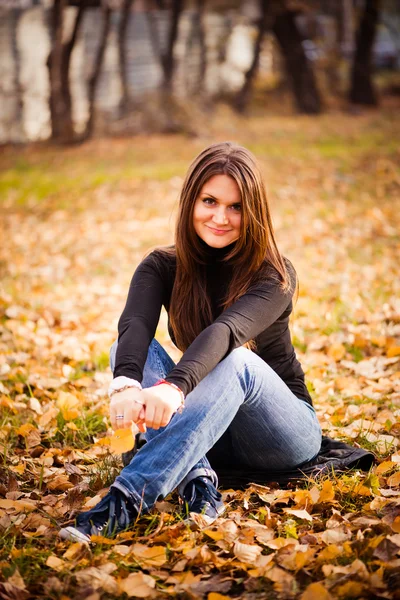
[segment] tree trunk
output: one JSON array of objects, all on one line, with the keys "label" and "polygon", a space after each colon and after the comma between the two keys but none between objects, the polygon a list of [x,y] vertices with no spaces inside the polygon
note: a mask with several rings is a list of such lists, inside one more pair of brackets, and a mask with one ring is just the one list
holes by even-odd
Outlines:
[{"label": "tree trunk", "polygon": [[197,0],[197,13],[196,17],[197,21],[197,32],[198,42],[200,54],[200,62],[198,76],[196,84],[196,93],[202,95],[204,94],[205,82],[207,67],[207,57],[206,36],[204,24],[204,18],[205,0]]},{"label": "tree trunk", "polygon": [[23,100],[23,88],[21,84],[21,56],[18,45],[18,27],[22,12],[21,8],[14,8],[11,12],[11,25],[12,29],[11,36],[11,49],[14,65],[14,74],[15,112],[15,129],[13,133],[13,138],[20,142],[25,139],[23,112],[24,103]]},{"label": "tree trunk", "polygon": [[269,0],[260,0],[259,5],[261,13],[258,23],[258,30],[255,45],[252,63],[245,75],[245,80],[243,85],[236,98],[235,105],[238,112],[243,113],[245,110],[250,100],[252,94],[254,81],[258,71],[263,38],[266,28]]},{"label": "tree trunk", "polygon": [[53,40],[52,47],[48,59],[48,64],[50,80],[50,100],[49,98],[52,132],[52,140],[62,143],[71,143],[75,141],[75,135],[72,116],[72,101],[69,78],[70,63],[73,50],[78,34],[85,8],[85,0],[81,1],[78,8],[73,30],[70,40],[64,44],[62,40],[63,28],[63,12],[66,5],[66,0],[54,0],[51,18],[51,28]]},{"label": "tree trunk", "polygon": [[163,85],[164,91],[168,94],[172,93],[173,79],[175,64],[174,53],[175,43],[177,39],[179,21],[183,8],[183,0],[173,0],[171,20],[169,31],[167,49],[162,58],[163,74],[164,74]]},{"label": "tree trunk", "polygon": [[317,86],[312,66],[305,54],[302,44],[302,38],[295,22],[295,12],[288,10],[278,15],[275,20],[273,27],[273,31],[276,37],[284,58],[288,78],[292,88],[297,108],[300,112],[308,114],[317,114],[321,112],[321,98]]},{"label": "tree trunk", "polygon": [[110,28],[112,9],[107,5],[102,7],[103,19],[103,24],[100,41],[98,48],[93,71],[89,79],[88,87],[89,117],[86,126],[85,132],[83,138],[87,139],[93,135],[95,116],[95,100],[98,82],[100,77],[104,59],[105,52],[107,45],[108,36]]},{"label": "tree trunk", "polygon": [[126,44],[127,30],[131,12],[132,5],[134,0],[124,0],[120,18],[118,37],[119,62],[121,83],[122,87],[121,112],[126,113],[130,103],[130,96],[127,75]]},{"label": "tree trunk", "polygon": [[374,106],[378,104],[377,96],[373,86],[372,75],[372,50],[374,42],[379,15],[379,0],[365,0],[364,8],[356,36],[356,46],[351,75],[351,82],[349,98],[351,103]]}]

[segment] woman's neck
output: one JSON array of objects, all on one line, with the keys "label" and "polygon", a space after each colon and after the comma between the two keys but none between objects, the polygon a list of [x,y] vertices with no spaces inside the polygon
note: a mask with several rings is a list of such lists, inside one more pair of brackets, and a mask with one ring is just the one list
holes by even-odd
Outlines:
[{"label": "woman's neck", "polygon": [[235,244],[235,242],[226,246],[222,248],[216,248],[212,247],[207,244],[200,238],[199,239],[200,245],[205,258],[206,258],[207,262],[216,261],[223,261],[227,255],[231,252]]}]

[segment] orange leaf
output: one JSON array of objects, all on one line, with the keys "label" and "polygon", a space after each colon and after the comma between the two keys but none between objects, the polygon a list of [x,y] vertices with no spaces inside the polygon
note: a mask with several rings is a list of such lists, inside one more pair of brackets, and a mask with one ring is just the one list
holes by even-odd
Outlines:
[{"label": "orange leaf", "polygon": [[328,480],[324,482],[319,498],[318,502],[331,502],[334,500],[335,494],[332,482]]},{"label": "orange leaf", "polygon": [[113,453],[121,454],[127,452],[133,448],[135,443],[131,428],[125,429],[119,429],[115,431],[113,435],[110,439],[110,447]]},{"label": "orange leaf", "polygon": [[381,475],[393,469],[395,465],[395,463],[390,460],[389,461],[385,461],[379,464],[376,469],[376,474]]},{"label": "orange leaf", "polygon": [[400,356],[400,346],[390,346],[387,350],[387,356],[388,358],[392,358],[398,356]]},{"label": "orange leaf", "polygon": [[332,344],[328,350],[328,356],[337,362],[341,360],[345,356],[346,352],[346,349],[343,344],[337,343],[336,344]]},{"label": "orange leaf", "polygon": [[80,415],[80,411],[77,407],[81,404],[77,397],[72,394],[68,392],[61,391],[57,400],[56,405],[61,411],[63,418],[68,421],[75,419]]},{"label": "orange leaf", "polygon": [[388,477],[387,481],[387,485],[388,485],[391,487],[396,487],[400,485],[400,471],[399,471]]},{"label": "orange leaf", "polygon": [[331,600],[332,597],[328,591],[323,585],[322,583],[318,582],[314,582],[309,585],[303,593],[300,598],[300,600]]},{"label": "orange leaf", "polygon": [[231,597],[215,592],[210,592],[208,595],[207,600],[231,600]]}]

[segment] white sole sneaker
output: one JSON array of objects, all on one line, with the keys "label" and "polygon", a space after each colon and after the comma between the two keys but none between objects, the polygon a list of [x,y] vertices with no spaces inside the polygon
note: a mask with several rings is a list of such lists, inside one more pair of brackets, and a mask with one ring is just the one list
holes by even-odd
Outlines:
[{"label": "white sole sneaker", "polygon": [[72,526],[67,526],[69,527],[63,528],[59,531],[59,535],[62,539],[71,541],[84,543],[89,544],[90,542],[90,537],[80,531],[76,528]]}]

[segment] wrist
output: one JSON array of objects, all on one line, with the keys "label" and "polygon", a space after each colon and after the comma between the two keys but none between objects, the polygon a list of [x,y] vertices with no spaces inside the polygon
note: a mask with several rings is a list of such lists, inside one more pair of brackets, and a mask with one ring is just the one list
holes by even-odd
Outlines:
[{"label": "wrist", "polygon": [[163,379],[161,379],[155,383],[154,386],[163,385],[165,385],[164,384],[169,386],[178,392],[180,397],[180,404],[177,410],[178,412],[182,412],[182,411],[185,406],[185,396],[182,390],[176,385]]},{"label": "wrist", "polygon": [[111,382],[108,391],[109,398],[111,399],[114,394],[118,393],[130,388],[135,388],[141,390],[142,388],[141,384],[136,380],[132,378],[129,378],[125,376],[118,376]]}]

